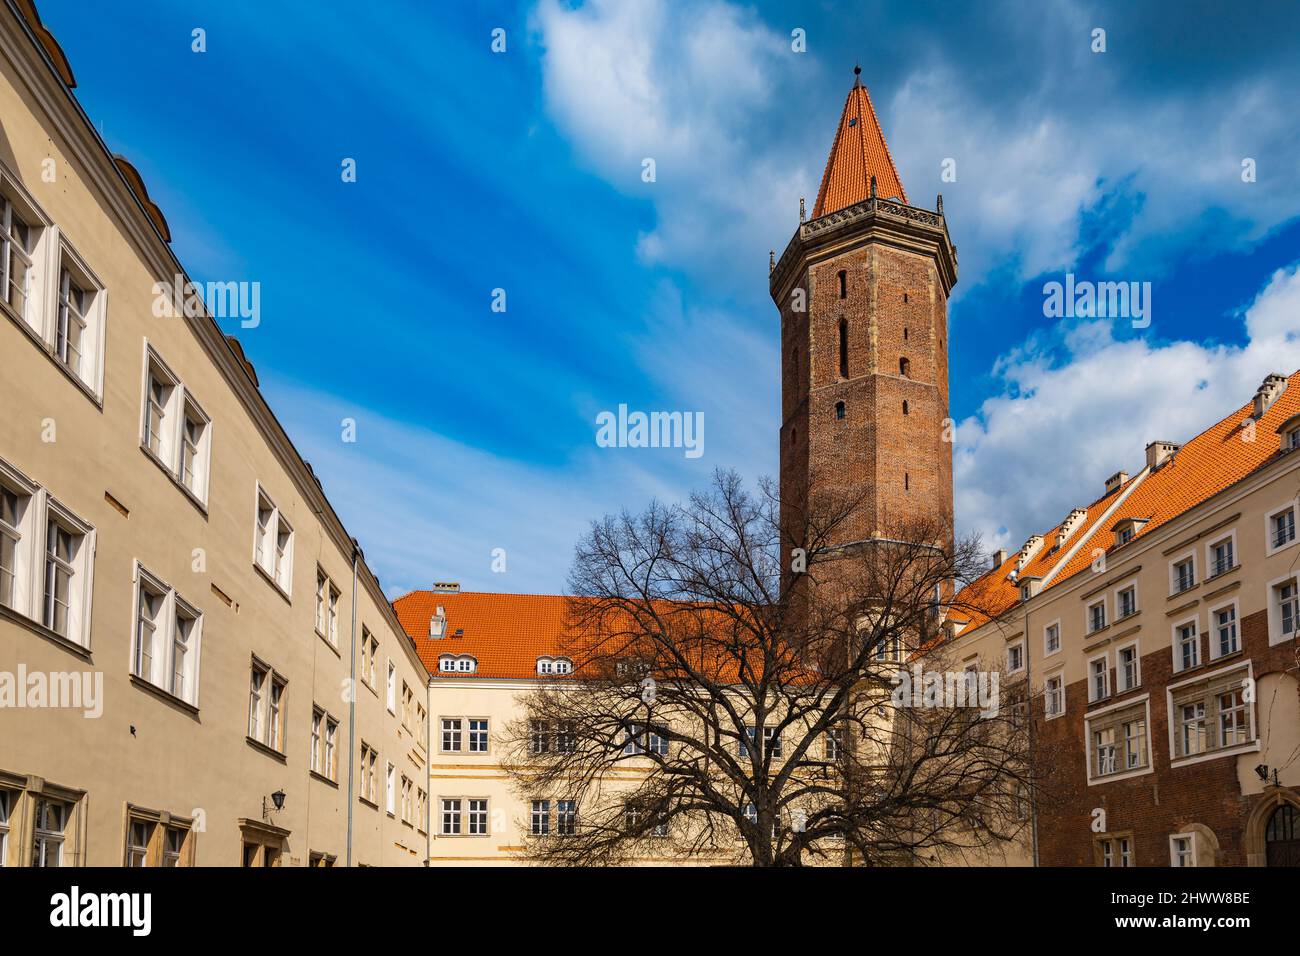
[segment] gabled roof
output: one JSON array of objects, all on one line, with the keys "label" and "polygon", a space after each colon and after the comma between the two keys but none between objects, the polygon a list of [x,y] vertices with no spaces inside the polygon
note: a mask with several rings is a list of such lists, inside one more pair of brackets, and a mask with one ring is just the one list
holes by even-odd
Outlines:
[{"label": "gabled roof", "polygon": [[[464,673],[439,675],[438,659],[442,654],[471,655],[477,659],[476,678],[535,679],[537,657],[562,655],[565,645],[565,624],[568,598],[564,596],[470,592],[415,591],[392,602],[399,621],[414,642],[425,667],[436,677],[465,677]],[[445,636],[439,640],[429,638],[429,623],[440,605],[446,616]]]},{"label": "gabled roof", "polygon": [[[1109,553],[1118,549],[1114,533],[1115,525],[1131,520],[1142,522],[1128,545],[1226,489],[1284,454],[1276,431],[1283,422],[1300,413],[1300,370],[1288,377],[1287,386],[1252,428],[1247,427],[1253,412],[1253,401],[1245,404],[1183,445],[1171,458],[1153,471],[1144,471],[1087,507],[1087,516],[1054,553],[1050,550],[1060,529],[1059,524],[1045,535],[1043,548],[1022,571],[1020,577],[1044,577],[1043,590],[1047,590],[1090,568],[1096,549]],[[971,605],[986,613],[963,613],[972,619],[967,631],[1003,614],[1019,602],[1018,582],[1009,578],[1017,557],[1013,553],[1001,566],[977,579],[957,596],[958,603]],[[1077,549],[1055,573],[1050,573],[1077,544]]]},{"label": "gabled roof", "polygon": [[[871,194],[871,178],[876,178],[876,194],[883,199],[896,198],[907,204],[908,199],[891,156],[869,95],[858,76],[848,95],[826,166],[812,214],[815,218],[832,213],[869,198]],[[855,74],[860,74],[860,68],[855,68]]]}]

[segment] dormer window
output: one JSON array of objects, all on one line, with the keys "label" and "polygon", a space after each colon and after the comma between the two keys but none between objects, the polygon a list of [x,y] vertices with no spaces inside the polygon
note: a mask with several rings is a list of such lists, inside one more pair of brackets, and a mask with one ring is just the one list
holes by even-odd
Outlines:
[{"label": "dormer window", "polygon": [[1300,415],[1294,415],[1281,423],[1277,430],[1280,437],[1280,448],[1284,453],[1300,449]]},{"label": "dormer window", "polygon": [[1140,532],[1147,522],[1146,519],[1129,517],[1116,522],[1112,529],[1115,534],[1115,540],[1116,546],[1123,546],[1132,540]]},{"label": "dormer window", "polygon": [[569,658],[561,657],[557,658],[547,657],[538,657],[537,662],[537,674],[546,676],[571,674],[573,667],[572,662]]},{"label": "dormer window", "polygon": [[477,661],[472,655],[440,655],[439,660],[439,671],[443,673],[475,673],[477,668]]}]

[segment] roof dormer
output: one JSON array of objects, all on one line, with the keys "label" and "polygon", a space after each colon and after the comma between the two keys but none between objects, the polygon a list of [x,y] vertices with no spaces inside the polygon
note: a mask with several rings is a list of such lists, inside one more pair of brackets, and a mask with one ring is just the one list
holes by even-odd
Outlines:
[{"label": "roof dormer", "polygon": [[1283,452],[1295,451],[1300,448],[1300,413],[1289,418],[1280,425],[1277,431],[1281,438],[1280,447]]},{"label": "roof dormer", "polygon": [[439,656],[438,663],[438,669],[440,673],[453,673],[462,674],[475,673],[477,669],[477,659],[471,655],[444,654]]},{"label": "roof dormer", "polygon": [[1148,518],[1130,516],[1118,520],[1112,527],[1115,537],[1115,546],[1121,546],[1126,544],[1138,534],[1148,522]]},{"label": "roof dormer", "polygon": [[571,674],[573,670],[573,663],[570,658],[562,657],[540,656],[537,660],[536,668],[539,675],[547,676],[566,675]]}]

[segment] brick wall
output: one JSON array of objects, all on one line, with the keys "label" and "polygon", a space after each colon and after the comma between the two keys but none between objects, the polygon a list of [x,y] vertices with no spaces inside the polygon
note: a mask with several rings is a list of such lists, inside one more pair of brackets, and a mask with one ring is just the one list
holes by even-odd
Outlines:
[{"label": "brick wall", "polygon": [[[1106,700],[1107,705],[1150,693],[1150,744],[1154,773],[1088,786],[1084,721],[1088,710],[1086,681],[1079,681],[1066,687],[1066,715],[1049,721],[1042,720],[1041,703],[1034,726],[1038,742],[1051,767],[1039,813],[1039,850],[1042,865],[1093,865],[1092,811],[1100,806],[1106,810],[1106,830],[1111,833],[1132,833],[1136,866],[1169,866],[1169,836],[1197,823],[1212,830],[1220,846],[1216,865],[1245,865],[1244,829],[1246,818],[1260,795],[1243,796],[1237,779],[1237,754],[1172,768],[1169,764],[1167,684],[1251,659],[1256,679],[1294,664],[1294,648],[1288,644],[1268,647],[1267,612],[1262,610],[1241,619],[1242,651],[1210,662],[1208,631],[1201,634],[1203,665],[1173,675],[1172,650],[1167,644],[1141,658],[1141,687]],[[1116,687],[1112,657],[1111,687]]]}]

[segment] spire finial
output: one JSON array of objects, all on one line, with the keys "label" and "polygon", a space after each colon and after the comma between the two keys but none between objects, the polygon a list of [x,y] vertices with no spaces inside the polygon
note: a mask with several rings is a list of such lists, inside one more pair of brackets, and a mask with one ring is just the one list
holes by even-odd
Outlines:
[{"label": "spire finial", "polygon": [[855,76],[855,80],[854,84],[855,88],[861,86],[860,76],[861,74],[861,69],[860,65],[855,63],[855,66],[853,71]]},{"label": "spire finial", "polygon": [[774,250],[770,250],[769,255],[769,272],[774,272],[776,263],[775,260]]}]

